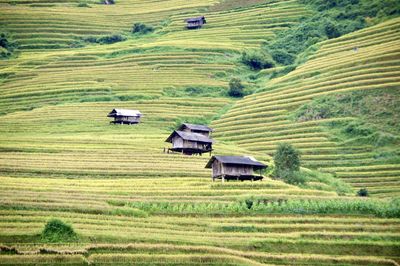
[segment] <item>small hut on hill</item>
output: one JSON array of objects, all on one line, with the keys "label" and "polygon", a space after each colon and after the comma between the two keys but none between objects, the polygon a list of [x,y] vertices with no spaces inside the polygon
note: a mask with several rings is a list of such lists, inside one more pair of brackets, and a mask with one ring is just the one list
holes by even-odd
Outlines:
[{"label": "small hut on hill", "polygon": [[201,28],[205,23],[206,25],[206,20],[204,16],[200,16],[198,17],[188,18],[183,21],[187,23],[187,26],[186,24],[187,29],[196,29]]},{"label": "small hut on hill", "polygon": [[166,139],[166,142],[172,143],[172,148],[168,148],[168,152],[171,151],[176,152],[180,152],[187,155],[200,154],[210,152],[212,151],[212,144],[215,142],[208,137],[202,134],[184,131],[176,130]]},{"label": "small hut on hill", "polygon": [[[213,182],[216,178],[221,179],[223,183],[226,180],[252,180],[250,181],[258,180],[262,180],[261,170],[267,168],[267,165],[263,164],[252,157],[246,156],[213,156],[207,164],[205,168],[212,168],[212,178]],[[260,170],[260,174],[256,175],[253,171]]]},{"label": "small hut on hill", "polygon": [[142,113],[141,112],[137,110],[118,109],[114,109],[106,116],[109,117],[113,117],[115,121],[111,121],[110,123],[119,124],[135,124],[140,123],[140,118],[142,117]]}]

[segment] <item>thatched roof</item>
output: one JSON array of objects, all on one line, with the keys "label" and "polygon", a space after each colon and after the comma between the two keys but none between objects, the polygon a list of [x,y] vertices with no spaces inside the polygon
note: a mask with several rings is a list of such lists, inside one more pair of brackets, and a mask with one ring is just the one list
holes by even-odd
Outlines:
[{"label": "thatched roof", "polygon": [[138,117],[142,116],[142,114],[141,112],[137,110],[119,109],[113,109],[108,115],[108,117],[124,116],[129,117]]},{"label": "thatched roof", "polygon": [[209,143],[214,143],[214,141],[207,137],[201,134],[197,133],[187,132],[176,130],[166,139],[166,142],[172,142],[172,138],[177,135],[183,139],[186,140],[198,142]]},{"label": "thatched roof", "polygon": [[264,163],[259,162],[252,157],[246,156],[213,156],[209,161],[206,166],[205,168],[212,168],[212,163],[216,160],[224,164],[238,165],[249,166],[253,166],[255,170],[256,169],[260,169],[267,168],[267,165],[263,164]]},{"label": "thatched roof", "polygon": [[186,127],[192,130],[200,131],[211,132],[213,131],[213,129],[209,127],[208,126],[195,124],[183,123],[178,129],[178,130],[182,130]]}]

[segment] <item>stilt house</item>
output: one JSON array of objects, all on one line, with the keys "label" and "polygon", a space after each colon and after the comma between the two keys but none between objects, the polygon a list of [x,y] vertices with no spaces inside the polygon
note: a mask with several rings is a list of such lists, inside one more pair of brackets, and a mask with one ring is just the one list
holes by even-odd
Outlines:
[{"label": "stilt house", "polygon": [[184,123],[167,138],[166,142],[172,143],[172,148],[168,148],[168,152],[171,151],[176,152],[180,152],[187,155],[199,154],[200,155],[212,151],[212,145],[214,142],[210,137],[210,132],[212,132],[212,129],[206,126],[202,125],[196,125],[192,124]]},{"label": "stilt house", "polygon": [[142,117],[142,113],[141,112],[137,110],[118,109],[114,109],[106,116],[110,117],[114,117],[114,121],[109,122],[111,123],[118,124],[135,124],[140,123],[140,118]]},{"label": "stilt house", "polygon": [[188,18],[184,20],[187,24],[187,29],[196,29],[201,28],[205,23],[206,25],[206,20],[204,16],[198,16],[200,17]]},{"label": "stilt house", "polygon": [[[218,179],[222,179],[222,183],[226,180],[251,180],[251,181],[264,179],[261,174],[261,170],[267,168],[267,165],[263,164],[252,157],[246,156],[213,156],[209,161],[206,166],[206,168],[212,168],[212,180]],[[254,172],[258,170],[260,171],[259,176]]]}]

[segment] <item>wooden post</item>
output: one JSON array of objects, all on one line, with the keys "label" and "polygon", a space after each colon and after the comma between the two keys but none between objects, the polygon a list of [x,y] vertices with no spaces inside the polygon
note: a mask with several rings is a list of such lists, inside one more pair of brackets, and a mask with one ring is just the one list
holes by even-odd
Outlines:
[{"label": "wooden post", "polygon": [[225,176],[223,174],[222,176],[222,182],[223,184],[225,180]]}]

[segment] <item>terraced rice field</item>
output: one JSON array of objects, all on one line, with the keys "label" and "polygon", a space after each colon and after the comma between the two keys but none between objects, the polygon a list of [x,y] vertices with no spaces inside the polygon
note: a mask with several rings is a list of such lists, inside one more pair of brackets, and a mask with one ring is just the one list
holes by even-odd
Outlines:
[{"label": "terraced rice field", "polygon": [[330,122],[337,122],[354,119],[351,117],[323,119],[307,121],[294,121],[290,117],[290,113],[298,107],[320,96],[331,94],[363,90],[398,90],[400,82],[399,54],[400,35],[398,31],[400,19],[394,19],[383,23],[339,38],[321,43],[318,52],[306,63],[287,75],[270,81],[266,86],[266,90],[249,96],[239,102],[226,114],[219,121],[214,121],[213,126],[217,129],[216,137],[225,140],[233,141],[242,147],[252,151],[263,152],[272,155],[276,147],[277,143],[285,141],[291,143],[301,151],[306,166],[334,173],[357,188],[367,187],[375,196],[382,197],[398,196],[400,192],[400,165],[396,163],[390,164],[375,159],[373,155],[374,147],[368,144],[357,146],[349,146],[333,139],[331,135],[323,129],[323,125]]},{"label": "terraced rice field", "polygon": [[[312,11],[295,1],[232,1],[234,8],[222,1],[211,0],[196,2],[178,0],[158,1],[120,0],[114,5],[102,5],[94,1],[85,1],[91,7],[78,7],[80,1],[0,0],[0,26],[11,33],[19,45],[18,55],[0,62],[0,265],[280,265],[398,265],[400,261],[400,219],[374,209],[399,194],[400,165],[373,159],[373,147],[363,145],[350,147],[334,139],[323,127],[329,121],[352,121],[352,117],[295,122],[289,117],[291,111],[320,95],[346,91],[387,88],[399,89],[399,18],[348,35],[321,43],[318,52],[294,71],[260,86],[261,90],[239,101],[220,94],[188,95],[187,87],[227,90],[230,76],[248,71],[238,61],[243,48],[255,48],[272,40],[277,33],[297,23]],[[211,170],[203,168],[211,156],[188,156],[164,153],[165,141],[178,120],[212,120],[215,154],[251,155],[270,166],[277,142],[288,141],[301,150],[304,166],[334,173],[355,188],[367,187],[373,198],[363,200],[351,194],[340,195],[323,183],[313,182],[319,190],[290,185],[267,176],[262,182],[211,182]],[[45,242],[40,235],[46,222],[57,217],[72,226],[79,236],[78,241],[55,243]],[[144,116],[138,126],[111,125],[106,115],[115,107],[140,110]],[[115,34],[128,36],[127,40],[110,45],[90,44],[76,45],[83,37]],[[205,14],[208,22],[201,30],[189,31],[184,29],[183,18]],[[155,32],[145,36],[131,36],[129,32],[134,22],[145,22],[156,27]],[[345,214],[339,204],[353,209]],[[369,214],[357,213],[362,206]]]}]

